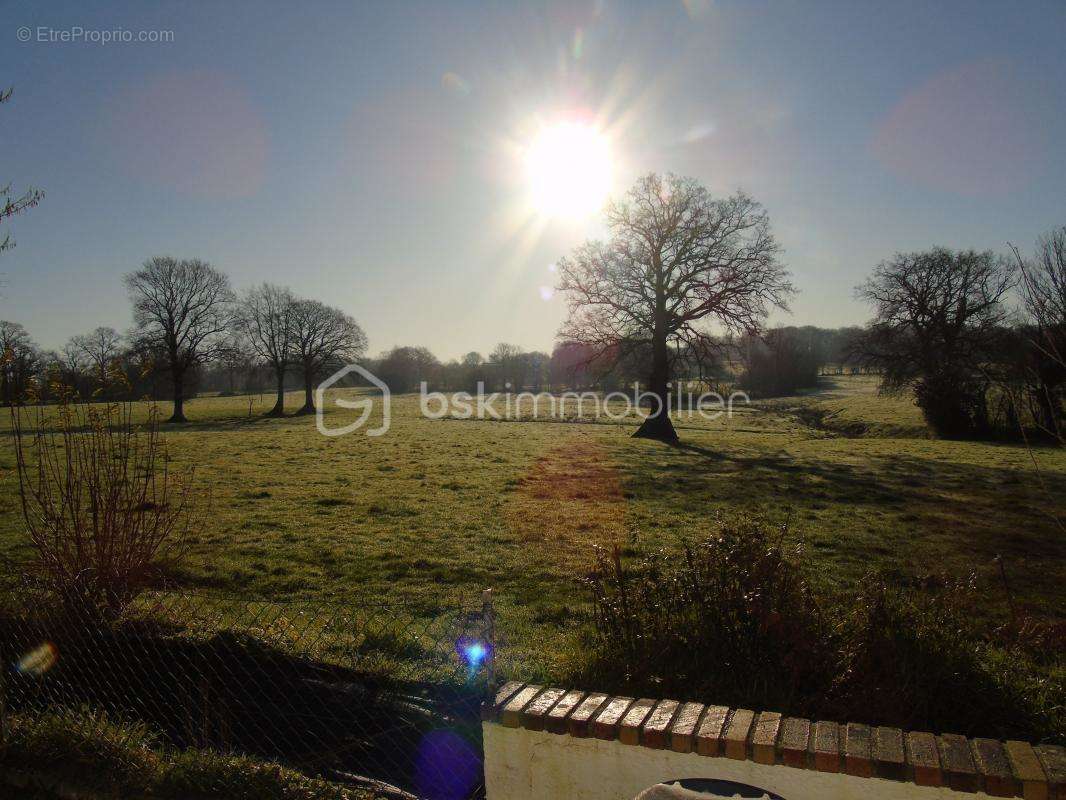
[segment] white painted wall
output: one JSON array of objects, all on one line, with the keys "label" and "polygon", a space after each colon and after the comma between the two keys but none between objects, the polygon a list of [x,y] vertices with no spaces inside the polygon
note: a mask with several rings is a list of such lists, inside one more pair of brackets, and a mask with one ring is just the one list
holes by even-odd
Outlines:
[{"label": "white painted wall", "polygon": [[640,792],[662,781],[692,778],[732,780],[774,792],[786,800],[937,800],[971,800],[988,797],[985,793],[961,793],[945,788],[920,787],[911,783],[872,779],[735,760],[660,750],[595,739],[585,739],[504,726],[487,722],[483,726],[487,800],[633,800]]}]

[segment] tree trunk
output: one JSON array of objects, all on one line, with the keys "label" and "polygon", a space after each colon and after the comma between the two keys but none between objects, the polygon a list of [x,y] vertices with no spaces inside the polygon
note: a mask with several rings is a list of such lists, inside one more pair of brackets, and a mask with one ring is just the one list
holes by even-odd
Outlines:
[{"label": "tree trunk", "polygon": [[174,396],[173,403],[173,413],[171,417],[168,421],[174,423],[184,423],[188,421],[183,412],[184,397],[184,372],[176,369],[172,371],[173,385],[173,392]]},{"label": "tree trunk", "polygon": [[669,357],[665,333],[658,326],[653,336],[653,360],[649,390],[659,400],[656,406],[633,435],[636,438],[647,438],[672,444],[677,443],[678,437],[669,415],[670,406],[669,379]]},{"label": "tree trunk", "polygon": [[305,370],[304,375],[305,401],[303,407],[296,413],[301,414],[314,414],[315,410],[313,388],[313,372]]},{"label": "tree trunk", "polygon": [[266,416],[271,417],[284,417],[284,382],[285,372],[283,368],[275,370],[277,385],[276,401],[274,407],[268,412]]}]

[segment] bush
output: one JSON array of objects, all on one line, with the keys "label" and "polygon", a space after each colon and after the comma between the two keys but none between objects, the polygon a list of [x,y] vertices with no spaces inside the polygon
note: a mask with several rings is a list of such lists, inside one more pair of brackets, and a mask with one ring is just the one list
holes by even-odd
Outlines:
[{"label": "bush", "polygon": [[586,675],[592,685],[622,681],[629,691],[715,698],[715,703],[751,703],[763,708],[794,707],[802,695],[831,693],[835,678],[832,628],[797,566],[798,549],[785,546],[786,528],[774,528],[761,519],[743,519],[722,524],[718,535],[676,553],[661,550],[633,566],[624,566],[617,548],[609,555],[601,551],[589,582],[595,597],[597,641]]},{"label": "bush", "polygon": [[978,628],[972,614],[973,581],[941,581],[931,594],[915,595],[870,576],[856,593],[834,597],[814,591],[800,571],[802,549],[787,545],[787,529],[752,517],[721,523],[719,534],[676,552],[660,551],[632,565],[624,564],[617,549],[612,554],[600,553],[588,581],[594,595],[596,633],[571,679],[578,685],[624,694],[658,696],[777,711],[800,716],[1005,738],[1066,740],[1065,689],[1062,672],[1040,669],[1023,647],[1009,645]]},{"label": "bush", "polygon": [[129,403],[78,404],[67,401],[58,406],[53,420],[38,406],[31,430],[27,430],[24,415],[34,413],[12,408],[12,416],[21,505],[33,554],[28,576],[66,606],[112,612],[120,610],[139,592],[154,581],[163,560],[176,558],[185,546],[186,506],[190,491],[192,470],[176,477],[170,473],[165,445],[158,428],[158,416],[153,408],[145,424],[135,424]]},{"label": "bush", "polygon": [[762,340],[751,340],[745,361],[745,370],[741,382],[741,387],[756,397],[771,397],[791,395],[802,389],[817,386],[820,363],[817,353],[805,346],[798,335],[790,330],[769,330]]},{"label": "bush", "polygon": [[982,381],[969,378],[948,367],[938,373],[925,376],[914,383],[915,404],[922,410],[923,416],[930,427],[939,437],[950,439],[962,439],[987,436],[991,431],[987,404],[988,385]]}]

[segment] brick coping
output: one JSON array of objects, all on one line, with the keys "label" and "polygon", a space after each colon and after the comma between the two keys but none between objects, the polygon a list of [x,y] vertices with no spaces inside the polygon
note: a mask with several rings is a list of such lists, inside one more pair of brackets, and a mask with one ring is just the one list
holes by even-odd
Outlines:
[{"label": "brick coping", "polygon": [[775,712],[761,712],[670,700],[638,699],[510,681],[499,689],[493,701],[482,705],[482,720],[504,726],[576,737],[619,741],[623,744],[833,773],[910,782],[920,786],[947,787],[960,792],[982,792],[995,797],[1022,797],[1028,800],[1066,800],[1066,748],[1053,745],[1034,746],[1024,742],[903,731],[893,728],[789,718]]}]

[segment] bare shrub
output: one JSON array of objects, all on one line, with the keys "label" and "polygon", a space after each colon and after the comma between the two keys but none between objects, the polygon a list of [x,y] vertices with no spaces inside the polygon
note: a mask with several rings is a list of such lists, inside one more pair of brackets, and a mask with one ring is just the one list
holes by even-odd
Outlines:
[{"label": "bare shrub", "polygon": [[763,708],[794,707],[799,695],[830,693],[835,679],[831,627],[797,566],[798,549],[786,543],[787,526],[774,526],[759,518],[742,518],[722,523],[717,534],[679,552],[660,551],[631,566],[623,564],[617,547],[612,554],[601,550],[589,581],[596,606],[597,640],[589,663],[587,679],[616,683],[623,673],[627,690],[705,695],[722,703],[752,703]]},{"label": "bare shrub", "polygon": [[580,687],[634,696],[659,696],[778,711],[791,715],[998,737],[1064,740],[1063,681],[1061,673],[1042,665],[1055,658],[1047,649],[1058,646],[1057,630],[1028,623],[1022,630],[997,632],[981,624],[972,613],[982,597],[972,577],[962,580],[937,575],[920,593],[871,573],[853,590],[818,589],[804,578],[802,549],[789,543],[787,526],[774,526],[759,517],[721,521],[717,533],[679,550],[664,550],[627,564],[619,551],[600,552],[589,580],[595,606],[595,634],[573,665],[571,680]]},{"label": "bare shrub", "polygon": [[192,469],[174,476],[169,468],[165,442],[159,431],[159,418],[153,406],[143,424],[134,421],[131,403],[82,404],[71,402],[69,395],[50,413],[42,405],[33,410],[11,409],[21,504],[33,555],[27,575],[63,605],[116,613],[157,577],[164,562],[178,558],[185,548]]}]

